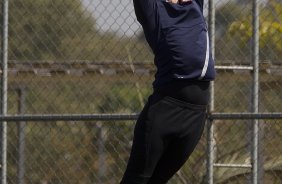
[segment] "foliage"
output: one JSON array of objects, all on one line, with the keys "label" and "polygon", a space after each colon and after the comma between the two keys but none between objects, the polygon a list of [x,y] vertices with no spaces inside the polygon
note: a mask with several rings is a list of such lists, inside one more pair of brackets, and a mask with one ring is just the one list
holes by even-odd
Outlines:
[{"label": "foliage", "polygon": [[[135,121],[110,121],[68,122],[59,121],[41,122],[28,122],[25,130],[26,136],[26,160],[25,164],[26,173],[25,178],[27,183],[40,183],[44,182],[51,183],[101,183],[106,184],[117,183],[123,173],[129,155]],[[150,92],[149,78],[133,77],[129,75],[103,76],[99,75],[69,76],[34,77],[34,75],[22,75],[10,77],[9,83],[18,83],[27,86],[26,97],[26,114],[93,113],[129,113],[140,112],[141,108],[137,91],[134,84],[138,81],[141,87],[141,92],[145,101]],[[245,163],[250,158],[246,154],[249,148],[247,142],[250,138],[248,121],[222,120],[216,122],[217,132],[216,136],[217,146],[216,163]],[[217,112],[247,112],[250,102],[250,74],[224,72],[220,74],[215,83],[215,106]],[[281,133],[281,121],[278,123],[272,120],[264,124],[264,143],[265,169],[275,179],[281,176],[276,173],[281,165],[280,156],[282,149],[280,141]],[[201,142],[181,172],[185,180],[191,183],[202,183],[206,175],[206,135],[203,135]],[[275,98],[269,99],[262,98],[260,104],[265,112],[281,111],[282,107],[281,100],[282,94],[280,93],[282,84],[279,76],[271,76],[272,80],[277,81],[275,86],[261,88],[262,96],[273,97],[275,93]],[[10,183],[16,182],[18,132],[15,123],[9,123],[8,174]],[[215,173],[216,180],[227,184],[231,176],[234,181],[241,181],[240,177],[244,179],[250,174],[249,170],[216,168]],[[15,114],[17,110],[17,97],[15,92],[9,92],[9,114]],[[268,80],[269,74],[262,74],[263,85],[269,86],[272,81]],[[102,170],[100,158],[106,167],[103,177],[99,174]],[[177,174],[171,184],[176,184],[179,179]]]},{"label": "foliage", "polygon": [[92,17],[90,18],[85,15],[79,0],[66,1],[62,0],[36,0],[38,1],[27,0],[23,1],[13,0],[10,2],[9,15],[9,34],[10,40],[9,51],[11,59],[36,59],[34,60],[60,58],[64,57],[64,53],[60,52],[60,47],[70,47],[65,41],[74,39],[79,35],[83,35],[89,32],[95,33],[95,29],[94,26],[95,22]]},{"label": "foliage", "polygon": [[232,23],[233,22],[249,14],[250,9],[249,5],[244,3],[243,5],[240,3],[231,2],[227,4],[229,5],[223,6],[218,8],[216,12],[216,20],[215,48],[215,55],[216,63],[220,65],[221,64],[226,64],[223,62],[228,61],[233,63],[240,64],[247,59],[249,52],[249,49],[245,47],[241,47],[237,46],[240,44],[240,39],[231,37],[229,33],[229,27]]},{"label": "foliage", "polygon": [[136,39],[131,39],[126,37],[121,38],[112,33],[99,32],[99,28],[97,28],[92,14],[83,7],[80,0],[36,0],[38,1],[28,0],[21,1],[15,0],[11,0],[9,8],[9,59],[14,60],[54,60],[58,61],[81,60],[92,60],[104,62],[107,60],[123,60],[128,57],[125,48],[126,45],[131,44],[135,46],[131,50],[134,60],[143,61],[152,59],[152,56],[147,54],[146,55],[140,54],[140,50],[149,50],[144,43],[140,42]]},{"label": "foliage", "polygon": [[[260,46],[263,58],[266,59],[281,58],[282,54],[282,5],[280,1],[274,0],[270,0],[264,7],[260,9],[260,28],[259,32],[260,40]],[[240,41],[241,47],[247,46],[250,42],[252,37],[252,33],[253,29],[251,25],[252,19],[252,15],[247,15],[249,16],[241,17],[239,21],[234,21],[229,28],[229,32],[231,36]]]},{"label": "foliage", "polygon": [[[25,179],[28,183],[40,183],[44,182],[51,183],[102,183],[106,184],[114,183],[120,178],[126,163],[130,150],[130,144],[128,143],[132,138],[134,121],[104,121],[74,122],[52,121],[50,122],[28,122],[25,131],[26,138]],[[29,114],[33,114],[44,113],[48,114],[57,113],[98,113],[139,112],[142,108],[137,97],[137,91],[134,84],[136,79],[133,78],[129,80],[127,76],[123,76],[125,80],[117,79],[108,79],[105,77],[99,80],[97,76],[72,77],[68,76],[44,77],[35,79],[27,75],[23,77],[10,78],[11,83],[17,82],[27,87],[25,103],[26,107],[25,112]],[[17,156],[17,128],[14,122],[9,125],[9,142],[8,155],[9,161],[8,172],[9,183],[15,183],[17,164],[18,163]],[[13,91],[9,93],[9,113],[13,114],[17,113],[17,96]],[[141,93],[143,94],[145,102],[150,90],[143,80]],[[105,172],[101,168],[101,162],[104,160]]]}]

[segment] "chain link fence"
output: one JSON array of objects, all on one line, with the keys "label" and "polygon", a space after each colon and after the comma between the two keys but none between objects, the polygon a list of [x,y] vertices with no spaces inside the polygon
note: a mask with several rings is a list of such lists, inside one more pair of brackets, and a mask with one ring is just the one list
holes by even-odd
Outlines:
[{"label": "chain link fence", "polygon": [[[130,150],[135,119],[152,91],[151,85],[154,75],[153,56],[146,42],[140,26],[136,21],[132,0],[23,0],[1,0],[1,56],[2,60],[1,93],[1,184],[12,183],[22,184],[26,183],[55,184],[65,183],[76,184],[115,184],[119,182],[125,169]],[[212,43],[217,66],[217,77],[212,88],[210,120],[207,124],[206,130],[195,151],[185,165],[171,180],[169,184],[204,183],[232,184],[239,183],[255,183],[282,184],[282,122],[281,118],[282,106],[282,0],[211,0],[206,2],[204,11],[210,30]],[[257,71],[259,78],[254,77]],[[262,118],[266,113],[268,118]],[[258,41],[254,35],[260,37]]]}]

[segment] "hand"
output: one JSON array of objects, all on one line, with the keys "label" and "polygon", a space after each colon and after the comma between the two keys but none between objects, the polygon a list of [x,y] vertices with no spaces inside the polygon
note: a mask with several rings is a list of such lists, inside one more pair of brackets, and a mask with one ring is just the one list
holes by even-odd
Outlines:
[{"label": "hand", "polygon": [[178,0],[167,0],[167,2],[177,4],[178,2]]},{"label": "hand", "polygon": [[191,0],[167,0],[167,2],[177,4],[183,4],[188,3],[193,1]]},{"label": "hand", "polygon": [[178,4],[179,2],[179,4],[183,4],[192,2],[192,0],[179,0]]}]

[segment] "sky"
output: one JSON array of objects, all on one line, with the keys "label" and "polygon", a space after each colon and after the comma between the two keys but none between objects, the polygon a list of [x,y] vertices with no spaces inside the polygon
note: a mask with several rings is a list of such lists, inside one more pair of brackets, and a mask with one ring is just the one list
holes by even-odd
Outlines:
[{"label": "sky", "polygon": [[[103,32],[108,31],[113,32],[120,36],[128,36],[137,35],[140,33],[141,29],[140,25],[137,23],[134,12],[132,0],[81,0],[83,5],[94,17],[96,21],[97,25],[97,29]],[[220,7],[225,4],[236,0],[215,0],[216,7]],[[205,15],[207,12],[205,9]]]},{"label": "sky", "polygon": [[121,36],[125,35],[129,36],[136,35],[139,33],[140,29],[140,25],[137,23],[134,12],[132,0],[81,0],[83,4],[83,5],[94,17],[96,21],[97,25],[96,25],[98,30],[115,32],[117,34]]}]

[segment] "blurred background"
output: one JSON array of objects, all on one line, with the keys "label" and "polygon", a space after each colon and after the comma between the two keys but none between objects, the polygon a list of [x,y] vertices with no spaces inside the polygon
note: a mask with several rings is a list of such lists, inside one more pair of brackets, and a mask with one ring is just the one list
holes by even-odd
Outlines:
[{"label": "blurred background", "polygon": [[[1,136],[1,183],[30,184],[59,184],[63,183],[76,184],[115,184],[119,182],[125,169],[130,150],[136,116],[141,110],[152,90],[155,68],[153,64],[153,56],[146,42],[141,28],[135,17],[132,0],[1,0],[0,28],[2,32],[1,37],[1,118],[9,114],[11,118],[8,122],[3,118]],[[227,115],[238,113],[238,118],[215,118],[207,124],[206,131],[191,158],[169,183],[174,184],[195,184],[216,183],[220,184],[253,183],[282,184],[282,92],[282,0],[215,0],[206,2],[204,13],[210,29],[210,36],[216,62],[217,77],[212,88],[210,111]],[[73,115],[84,115],[87,114],[108,114],[103,120],[91,116],[86,120],[72,119]],[[259,119],[259,113],[275,113],[281,116]],[[245,118],[239,114],[257,112],[257,117]],[[52,117],[52,115],[69,115],[68,121]],[[33,120],[31,115],[41,115],[43,120]],[[29,121],[22,118],[26,115],[31,117]],[[133,115],[132,118],[123,118],[123,115]]]}]

